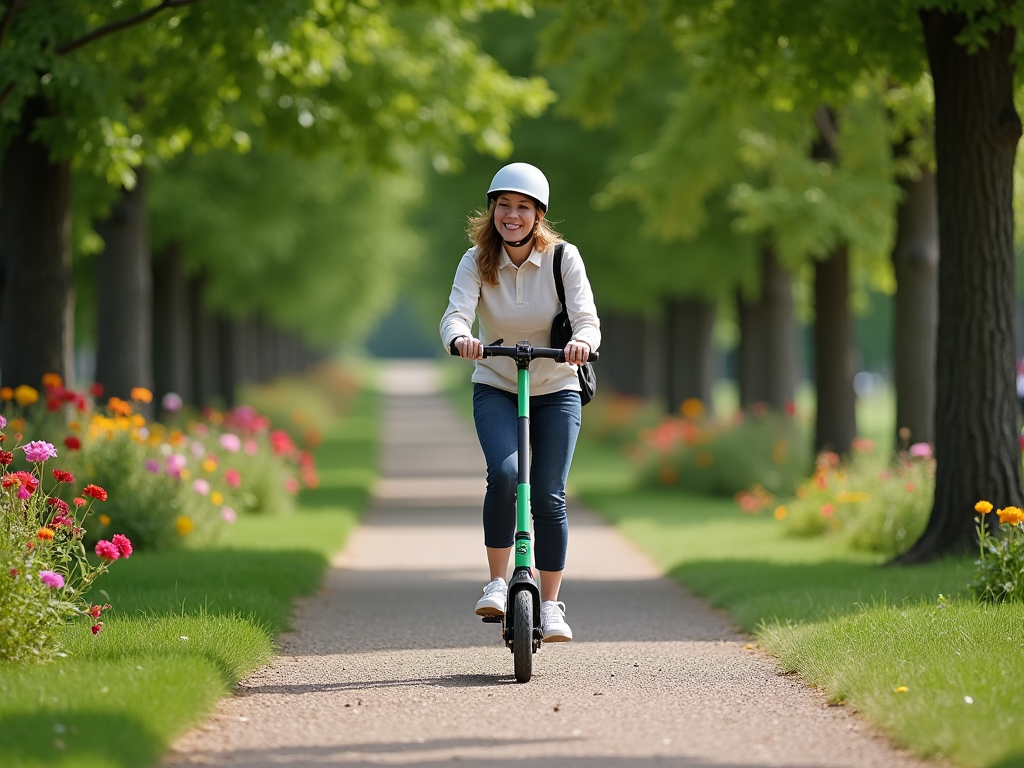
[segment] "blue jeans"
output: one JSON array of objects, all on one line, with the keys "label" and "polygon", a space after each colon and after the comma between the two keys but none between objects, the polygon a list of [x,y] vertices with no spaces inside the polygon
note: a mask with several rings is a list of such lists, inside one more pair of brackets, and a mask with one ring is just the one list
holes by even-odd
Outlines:
[{"label": "blue jeans", "polygon": [[[581,423],[581,404],[579,391],[561,391],[530,398],[530,439],[531,445],[530,492],[535,540],[534,551],[536,568],[545,571],[564,570],[568,536],[565,496],[565,485]],[[516,524],[516,495],[518,480],[518,456],[517,433],[518,399],[516,394],[478,383],[474,385],[473,406],[477,433],[487,463],[487,488],[483,506],[484,546],[495,548],[513,547]]]}]

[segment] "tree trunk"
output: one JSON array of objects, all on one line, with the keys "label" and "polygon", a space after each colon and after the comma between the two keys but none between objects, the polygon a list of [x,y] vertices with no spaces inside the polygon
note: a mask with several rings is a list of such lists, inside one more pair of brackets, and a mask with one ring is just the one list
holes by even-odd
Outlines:
[{"label": "tree trunk", "polygon": [[797,330],[794,319],[794,303],[790,274],[779,262],[773,247],[766,245],[761,248],[761,279],[760,294],[757,300],[752,301],[740,295],[738,299],[738,315],[740,330],[740,342],[738,352],[738,378],[741,407],[746,410],[755,403],[762,403],[775,410],[782,410],[794,400],[798,368]]},{"label": "tree trunk", "polygon": [[183,269],[183,258],[179,244],[173,242],[164,250],[155,256],[153,268],[153,348],[154,392],[159,403],[168,392],[174,392],[181,396],[185,402],[192,402],[192,365],[189,326],[190,320],[188,286]]},{"label": "tree trunk", "polygon": [[601,349],[602,358],[598,370],[601,380],[601,386],[620,394],[640,397],[644,396],[644,352],[645,318],[619,313],[604,313],[601,319],[602,338]]},{"label": "tree trunk", "polygon": [[667,404],[669,413],[678,414],[682,402],[691,398],[699,399],[709,410],[712,404],[712,383],[714,364],[714,351],[712,343],[716,307],[714,303],[702,298],[669,299],[666,312],[667,372]]},{"label": "tree trunk", "polygon": [[189,282],[190,335],[191,341],[192,394],[194,404],[201,408],[212,405],[212,401],[219,389],[219,378],[217,325],[215,319],[205,306],[203,292],[203,277],[195,276]]},{"label": "tree trunk", "polygon": [[1008,26],[987,34],[987,45],[972,54],[956,40],[967,22],[964,16],[931,10],[920,12],[934,82],[939,234],[939,322],[936,351],[935,451],[937,460],[935,500],[925,533],[900,560],[904,562],[921,562],[947,553],[966,551],[974,539],[974,503],[985,498],[997,506],[1022,505],[1020,452],[1017,436],[1017,406],[1015,394],[1014,320],[1015,269],[1013,243],[1013,173],[1016,148],[1022,127],[1014,106],[1014,51],[1016,28]]},{"label": "tree trunk", "polygon": [[137,183],[133,190],[124,190],[120,198],[113,206],[107,219],[97,225],[97,231],[106,244],[96,260],[97,348],[96,381],[103,385],[105,395],[128,399],[132,387],[153,388],[152,347],[152,275],[146,195],[147,181],[145,169],[140,167],[137,171]]},{"label": "tree trunk", "polygon": [[[897,232],[892,257],[897,285],[894,304],[893,359],[896,400],[896,433],[894,437],[897,450],[907,447],[908,441],[934,443],[935,369],[935,350],[938,321],[938,225],[934,175],[925,170],[919,179],[902,181],[903,196],[897,212]],[[899,435],[904,428],[910,436],[905,440]]]},{"label": "tree trunk", "polygon": [[71,224],[71,165],[65,161],[51,161],[49,147],[30,137],[36,120],[49,112],[45,101],[35,99],[26,104],[18,132],[13,136],[4,153],[0,175],[0,256],[5,268],[4,294],[0,319],[0,372],[5,386],[29,385],[39,388],[44,373],[56,372],[70,382],[73,377],[73,336],[74,292],[71,268],[70,230]]},{"label": "tree trunk", "polygon": [[746,296],[741,288],[737,291],[736,306],[739,331],[739,340],[736,359],[737,367],[737,380],[740,408],[747,411],[756,403],[764,403],[766,390],[764,356],[766,330],[764,320],[763,302],[760,297],[754,298]]},{"label": "tree trunk", "polygon": [[221,315],[216,319],[219,352],[218,367],[218,392],[225,408],[233,408],[236,402],[236,394],[240,379],[240,367],[239,362],[240,344],[238,323],[231,318]]},{"label": "tree trunk", "polygon": [[849,269],[847,248],[843,246],[836,249],[827,259],[816,261],[814,282],[815,318],[814,346],[815,356],[815,376],[817,396],[815,442],[815,452],[827,450],[844,455],[849,453],[856,434],[855,399],[853,384],[852,345],[852,324],[848,300],[849,292]]}]

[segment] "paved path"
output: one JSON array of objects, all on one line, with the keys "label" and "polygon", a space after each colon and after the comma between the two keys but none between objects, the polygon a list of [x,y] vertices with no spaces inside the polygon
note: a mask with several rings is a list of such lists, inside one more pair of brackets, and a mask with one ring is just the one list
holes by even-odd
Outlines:
[{"label": "paved path", "polygon": [[826,707],[824,698],[792,676],[780,674],[770,659],[744,648],[745,641],[725,618],[659,575],[653,565],[614,530],[575,504],[570,504],[570,554],[562,596],[577,641],[543,647],[535,657],[533,680],[524,686],[513,682],[511,654],[500,643],[498,625],[481,623],[471,612],[486,577],[479,520],[483,465],[476,437],[434,389],[430,371],[410,364],[391,368],[386,378],[381,482],[372,506],[329,572],[322,592],[300,604],[293,633],[281,637],[281,656],[238,686],[206,724],[179,739],[166,763],[266,766],[376,765],[613,768],[660,766],[922,766],[898,751],[842,707]]}]

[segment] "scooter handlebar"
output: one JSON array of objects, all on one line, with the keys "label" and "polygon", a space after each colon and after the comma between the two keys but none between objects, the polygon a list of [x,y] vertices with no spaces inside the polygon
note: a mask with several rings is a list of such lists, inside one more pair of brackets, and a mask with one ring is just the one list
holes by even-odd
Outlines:
[{"label": "scooter handlebar", "polygon": [[[565,363],[564,349],[531,347],[531,359],[541,358],[552,359],[558,362]],[[484,345],[483,350],[483,357],[508,357],[515,358],[517,354],[517,348],[495,345]],[[587,362],[596,362],[599,358],[599,353],[595,351],[590,351]],[[450,355],[455,356],[461,356],[453,340],[450,345]],[[500,344],[502,340],[497,343]]]}]

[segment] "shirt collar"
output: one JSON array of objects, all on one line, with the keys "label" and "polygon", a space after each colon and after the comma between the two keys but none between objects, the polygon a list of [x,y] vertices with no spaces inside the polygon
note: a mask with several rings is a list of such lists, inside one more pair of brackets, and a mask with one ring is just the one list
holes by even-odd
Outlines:
[{"label": "shirt collar", "polygon": [[[503,244],[498,267],[500,269],[513,264],[511,260],[504,245]],[[541,265],[542,253],[535,248],[534,247],[526,261],[530,262],[539,267]]]}]

